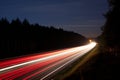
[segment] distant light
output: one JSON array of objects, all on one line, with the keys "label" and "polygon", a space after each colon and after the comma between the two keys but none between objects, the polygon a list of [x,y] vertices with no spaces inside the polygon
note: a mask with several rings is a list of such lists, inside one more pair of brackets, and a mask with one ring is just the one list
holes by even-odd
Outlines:
[{"label": "distant light", "polygon": [[93,40],[89,40],[90,44],[92,41]]}]

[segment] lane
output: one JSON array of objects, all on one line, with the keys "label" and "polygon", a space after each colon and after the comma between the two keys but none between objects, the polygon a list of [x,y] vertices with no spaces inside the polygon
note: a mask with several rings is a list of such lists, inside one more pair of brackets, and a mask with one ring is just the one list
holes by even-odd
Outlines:
[{"label": "lane", "polygon": [[26,56],[22,57],[9,60],[7,60],[0,62],[0,80],[47,80],[47,79],[49,80],[50,76],[55,74],[64,68],[65,68],[70,64],[72,63],[83,55],[84,55],[93,48],[94,48],[96,44],[95,42],[91,42],[90,44],[78,47],[71,48],[62,50],[47,52],[46,54],[41,54]]}]

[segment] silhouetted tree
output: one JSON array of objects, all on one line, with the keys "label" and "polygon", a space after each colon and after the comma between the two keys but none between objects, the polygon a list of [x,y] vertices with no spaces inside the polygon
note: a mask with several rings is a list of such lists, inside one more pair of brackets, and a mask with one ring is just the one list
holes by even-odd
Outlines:
[{"label": "silhouetted tree", "polygon": [[16,18],[18,19],[12,20],[11,25],[15,27],[20,26],[21,26],[22,23],[21,22],[19,19],[20,18]]},{"label": "silhouetted tree", "polygon": [[103,39],[105,43],[105,45],[110,47],[111,45],[111,47],[116,46],[120,46],[120,0],[108,0],[109,4],[109,11],[105,14],[106,22],[102,28],[103,31],[102,36]]},{"label": "silhouetted tree", "polygon": [[24,19],[23,24],[25,26],[30,26],[29,21],[26,19]]}]

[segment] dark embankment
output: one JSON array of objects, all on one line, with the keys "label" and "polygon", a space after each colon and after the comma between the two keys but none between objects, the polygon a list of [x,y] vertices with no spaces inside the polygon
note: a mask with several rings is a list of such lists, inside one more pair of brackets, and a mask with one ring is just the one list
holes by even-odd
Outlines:
[{"label": "dark embankment", "polygon": [[18,19],[14,20],[10,23],[7,19],[3,18],[0,21],[0,59],[12,57],[24,55],[28,55],[27,54],[39,52],[52,50],[57,49],[66,48],[75,46],[79,46],[85,44],[87,41],[87,39],[83,36],[79,34],[73,32],[62,30],[64,29],[57,29],[53,27],[41,26],[38,24],[30,24],[26,19],[22,22]]}]

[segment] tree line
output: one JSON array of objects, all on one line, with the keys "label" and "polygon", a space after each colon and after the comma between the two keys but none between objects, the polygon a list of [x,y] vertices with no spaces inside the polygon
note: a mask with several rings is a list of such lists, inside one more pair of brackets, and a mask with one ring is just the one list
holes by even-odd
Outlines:
[{"label": "tree line", "polygon": [[62,29],[61,28],[57,29],[52,26],[50,27],[46,26],[42,26],[38,24],[30,24],[28,20],[26,19],[25,19],[22,21],[18,18],[9,22],[6,18],[2,18],[0,21],[0,56],[1,54],[0,58],[3,58],[16,56],[28,54],[33,53],[44,51],[52,50],[57,49],[76,46],[82,45],[86,43],[87,43],[87,39],[83,36],[79,34],[70,31],[66,31]]}]

